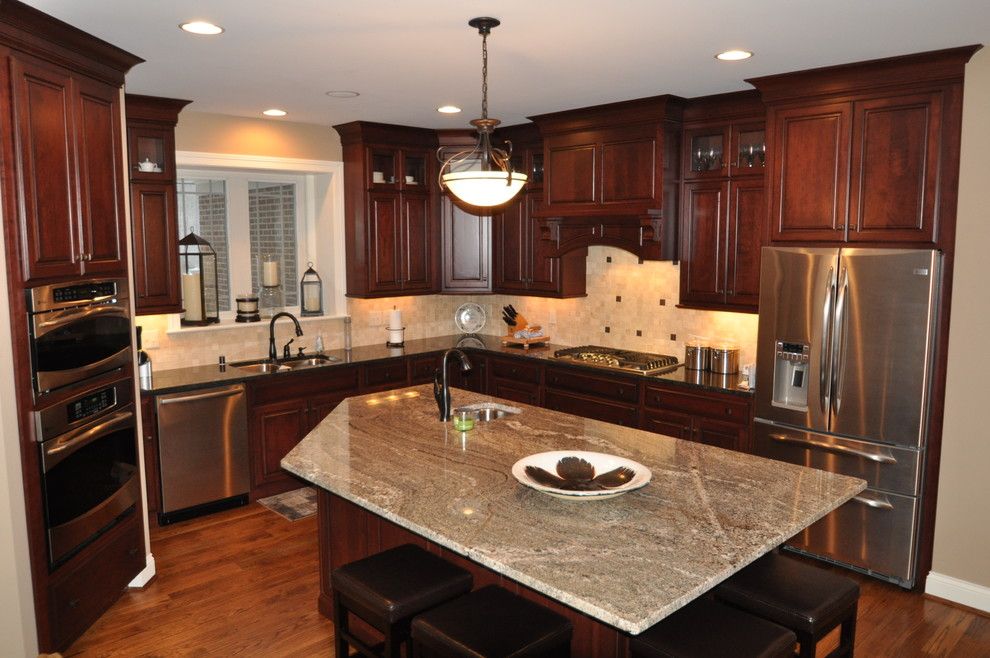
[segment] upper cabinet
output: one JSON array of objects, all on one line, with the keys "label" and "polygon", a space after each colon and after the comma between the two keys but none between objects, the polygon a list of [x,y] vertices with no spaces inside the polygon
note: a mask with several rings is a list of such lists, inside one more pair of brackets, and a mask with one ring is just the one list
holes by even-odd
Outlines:
[{"label": "upper cabinet", "polygon": [[24,281],[30,282],[88,275],[124,275],[126,265],[119,87],[26,54],[9,54],[14,126],[14,162],[21,217],[21,243]]},{"label": "upper cabinet", "polygon": [[365,122],[353,122],[334,126],[342,138],[344,161],[347,296],[360,298],[438,293],[439,251],[437,247],[438,228],[435,193],[437,134],[432,130]]},{"label": "upper cabinet", "polygon": [[960,140],[962,83],[965,64],[977,48],[967,47],[768,77],[752,80],[768,106],[769,230],[771,242],[813,242],[910,245],[937,247],[953,237],[941,229],[945,223],[954,224]]},{"label": "upper cabinet", "polygon": [[765,193],[764,178],[766,155],[764,120],[765,109],[756,92],[739,92],[691,100],[685,109],[682,163],[684,178],[681,202],[680,247],[680,305],[685,307],[754,312],[758,306],[760,258],[765,217]]},{"label": "upper cabinet", "polygon": [[[492,219],[490,210],[464,206],[446,192],[439,192],[441,263],[441,293],[487,293],[492,291],[491,261],[492,253],[491,231]],[[477,141],[477,132],[470,130],[440,130],[438,134],[442,157],[446,158],[459,152],[473,149]]]},{"label": "upper cabinet", "polygon": [[676,254],[675,235],[663,235],[676,225],[680,162],[681,116],[684,100],[673,96],[648,98],[532,117],[543,137],[545,173],[542,208],[539,215],[548,219],[548,232],[558,254],[593,244],[605,244],[623,248],[649,259],[673,258]]},{"label": "upper cabinet", "polygon": [[179,266],[174,131],[180,110],[191,101],[128,94],[125,98],[125,108],[128,142],[134,281],[133,295],[137,314],[179,313],[183,310],[179,285]]}]

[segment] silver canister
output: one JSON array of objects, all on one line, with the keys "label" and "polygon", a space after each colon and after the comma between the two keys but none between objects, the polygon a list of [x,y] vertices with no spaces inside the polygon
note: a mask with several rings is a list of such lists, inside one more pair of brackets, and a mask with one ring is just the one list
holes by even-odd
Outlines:
[{"label": "silver canister", "polygon": [[738,372],[739,364],[739,347],[720,345],[711,347],[710,349],[709,370],[714,373],[726,374],[730,374]]},{"label": "silver canister", "polygon": [[708,368],[710,353],[710,348],[706,345],[699,342],[686,343],[685,350],[685,368],[688,370],[702,371]]}]

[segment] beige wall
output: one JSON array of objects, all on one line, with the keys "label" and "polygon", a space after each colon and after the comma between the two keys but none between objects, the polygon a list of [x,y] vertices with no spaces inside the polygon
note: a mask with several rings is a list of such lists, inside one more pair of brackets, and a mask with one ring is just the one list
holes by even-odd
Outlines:
[{"label": "beige wall", "polygon": [[175,135],[177,150],[216,153],[258,155],[276,157],[332,161],[342,161],[342,151],[338,133],[328,126],[298,123],[276,119],[258,119],[187,111],[180,113]]},{"label": "beige wall", "polygon": [[990,350],[986,347],[990,332],[990,294],[988,288],[987,250],[990,246],[990,214],[988,210],[986,185],[990,178],[990,122],[990,49],[985,48],[974,57],[967,67],[965,87],[958,222],[949,344],[946,402],[934,550],[933,571],[990,588],[990,431],[984,409],[987,403],[987,375],[990,371]]}]

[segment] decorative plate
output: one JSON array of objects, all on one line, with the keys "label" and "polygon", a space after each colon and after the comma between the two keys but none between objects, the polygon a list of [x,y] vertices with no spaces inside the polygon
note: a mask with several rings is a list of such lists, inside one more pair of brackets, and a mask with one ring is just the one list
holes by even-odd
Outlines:
[{"label": "decorative plate", "polygon": [[468,302],[461,305],[455,312],[454,320],[457,327],[462,333],[471,334],[475,334],[481,331],[486,323],[486,313],[480,305],[472,302]]},{"label": "decorative plate", "polygon": [[650,482],[652,474],[648,468],[635,461],[609,454],[585,451],[551,451],[531,455],[518,460],[512,467],[512,474],[523,485],[555,497],[571,500],[598,500],[612,498],[642,488]]}]

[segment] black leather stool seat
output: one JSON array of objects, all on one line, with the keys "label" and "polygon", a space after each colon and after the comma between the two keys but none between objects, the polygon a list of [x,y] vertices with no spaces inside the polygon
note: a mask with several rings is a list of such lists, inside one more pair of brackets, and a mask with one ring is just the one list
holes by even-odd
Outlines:
[{"label": "black leather stool seat", "polygon": [[500,587],[491,585],[417,616],[412,623],[412,634],[416,655],[455,657],[517,658],[544,656],[569,656],[572,625],[566,618],[536,603],[516,595]]},{"label": "black leather stool seat", "polygon": [[337,655],[342,658],[347,655],[346,643],[356,647],[364,653],[370,653],[370,648],[349,634],[347,626],[347,612],[353,613],[385,635],[385,655],[397,655],[401,644],[409,641],[409,625],[413,616],[470,591],[473,580],[470,573],[413,544],[406,544],[341,566],[331,573],[331,583],[334,599],[334,621],[337,640]]},{"label": "black leather stool seat", "polygon": [[853,650],[856,613],[859,595],[859,585],[851,579],[776,553],[770,553],[726,580],[714,590],[716,598],[795,631],[801,645],[801,655],[814,656],[815,643],[840,624],[844,625],[839,648],[830,655],[852,655]]},{"label": "black leather stool seat", "polygon": [[778,625],[709,599],[699,599],[694,601],[630,640],[631,655],[636,658],[790,658],[797,638],[793,632]]}]

